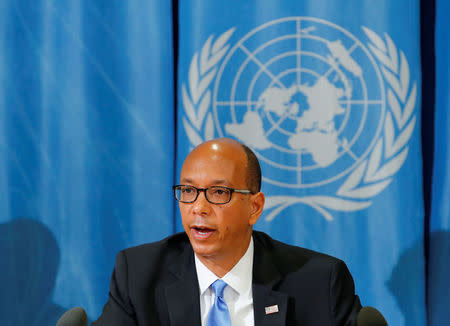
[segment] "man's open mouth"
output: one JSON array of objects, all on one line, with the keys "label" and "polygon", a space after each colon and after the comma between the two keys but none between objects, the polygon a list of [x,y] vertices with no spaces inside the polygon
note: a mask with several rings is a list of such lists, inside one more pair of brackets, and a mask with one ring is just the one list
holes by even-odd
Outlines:
[{"label": "man's open mouth", "polygon": [[197,237],[204,238],[208,237],[208,236],[214,232],[214,229],[213,229],[206,227],[199,227],[194,226],[192,229]]}]

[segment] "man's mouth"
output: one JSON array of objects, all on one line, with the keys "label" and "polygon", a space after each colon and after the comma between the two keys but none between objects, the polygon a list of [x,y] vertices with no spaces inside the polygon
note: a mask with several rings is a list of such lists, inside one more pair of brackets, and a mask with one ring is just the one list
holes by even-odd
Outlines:
[{"label": "man's mouth", "polygon": [[215,230],[207,227],[199,226],[193,226],[192,229],[194,237],[198,239],[205,239],[209,237]]}]

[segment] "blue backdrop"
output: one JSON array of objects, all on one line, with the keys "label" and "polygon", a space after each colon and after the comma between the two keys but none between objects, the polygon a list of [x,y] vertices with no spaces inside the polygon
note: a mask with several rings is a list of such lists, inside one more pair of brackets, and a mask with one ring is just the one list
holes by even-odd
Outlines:
[{"label": "blue backdrop", "polygon": [[174,206],[170,188],[173,182],[174,140],[172,10],[170,2],[150,1],[141,2],[43,1],[2,2],[0,30],[0,61],[1,81],[0,130],[2,159],[0,163],[1,256],[5,258],[0,269],[2,283],[0,325],[54,325],[61,309],[77,305],[85,307],[91,319],[98,315],[107,297],[110,276],[117,251],[125,247],[158,239],[173,233]]},{"label": "blue backdrop", "polygon": [[[169,1],[21,1],[0,3],[0,155],[0,245],[2,290],[0,294],[0,325],[52,325],[64,310],[76,305],[85,307],[91,320],[98,316],[107,298],[109,280],[118,249],[156,240],[183,229],[170,187],[176,183],[183,159],[192,147],[205,140],[225,135],[243,142],[255,150],[262,164],[267,205],[256,227],[283,241],[328,253],[347,261],[363,304],[378,307],[391,325],[441,325],[450,318],[446,309],[449,265],[446,258],[450,250],[450,209],[446,199],[450,193],[449,66],[448,1],[437,0],[436,35],[436,113],[435,140],[421,138],[422,114],[435,115],[433,106],[421,111],[422,88],[420,25],[420,1],[376,1],[230,1],[221,3],[203,0]],[[435,146],[431,216],[426,215],[423,170],[429,141]]]}]

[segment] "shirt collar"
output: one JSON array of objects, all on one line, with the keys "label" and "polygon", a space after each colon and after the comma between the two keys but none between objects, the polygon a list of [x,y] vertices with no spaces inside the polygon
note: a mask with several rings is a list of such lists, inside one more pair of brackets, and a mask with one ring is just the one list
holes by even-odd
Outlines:
[{"label": "shirt collar", "polygon": [[[250,243],[246,252],[237,263],[227,274],[222,277],[222,280],[227,283],[230,287],[241,295],[247,293],[251,290],[253,261],[254,249],[253,238],[251,237]],[[194,253],[195,260],[195,264],[199,283],[200,295],[202,295],[218,277],[205,266]]]}]

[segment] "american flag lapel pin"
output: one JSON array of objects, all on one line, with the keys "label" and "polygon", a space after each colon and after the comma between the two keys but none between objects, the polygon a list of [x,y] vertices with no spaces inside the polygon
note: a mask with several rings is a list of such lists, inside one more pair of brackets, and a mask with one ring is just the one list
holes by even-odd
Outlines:
[{"label": "american flag lapel pin", "polygon": [[266,315],[275,313],[279,312],[279,310],[278,305],[274,305],[266,307],[265,306],[265,311]]}]

